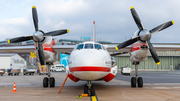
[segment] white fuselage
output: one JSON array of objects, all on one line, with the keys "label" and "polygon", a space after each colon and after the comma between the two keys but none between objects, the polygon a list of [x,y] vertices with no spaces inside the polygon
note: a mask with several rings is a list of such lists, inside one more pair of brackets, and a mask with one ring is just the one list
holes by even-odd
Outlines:
[{"label": "white fuselage", "polygon": [[[77,46],[72,52],[69,59],[69,73],[73,75],[75,77],[81,80],[96,80],[101,79],[106,76],[110,73],[111,73],[112,65],[111,61],[111,57],[108,52],[105,48],[105,47],[98,43],[90,42],[85,42],[78,45]],[[114,70],[117,72],[117,69]]]}]

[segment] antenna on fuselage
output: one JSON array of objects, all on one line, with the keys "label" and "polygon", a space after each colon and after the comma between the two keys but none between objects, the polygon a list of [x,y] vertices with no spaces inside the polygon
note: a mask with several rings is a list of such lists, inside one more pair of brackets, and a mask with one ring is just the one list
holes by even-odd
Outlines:
[{"label": "antenna on fuselage", "polygon": [[96,42],[95,31],[95,21],[93,21],[94,26],[93,33],[93,42]]}]

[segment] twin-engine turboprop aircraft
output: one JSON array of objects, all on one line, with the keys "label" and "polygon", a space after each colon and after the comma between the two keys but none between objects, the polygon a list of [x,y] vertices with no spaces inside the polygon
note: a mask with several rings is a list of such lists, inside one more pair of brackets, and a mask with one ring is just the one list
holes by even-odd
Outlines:
[{"label": "twin-engine turboprop aircraft", "polygon": [[[84,93],[88,93],[89,90],[91,95],[95,95],[95,89],[91,82],[95,80],[103,80],[107,82],[111,81],[117,74],[117,67],[115,58],[111,57],[112,56],[125,53],[130,53],[131,62],[136,65],[136,79],[134,76],[131,80],[131,86],[136,88],[136,81],[139,87],[143,87],[143,81],[141,77],[137,78],[137,66],[140,61],[145,61],[148,56],[148,52],[150,51],[156,63],[159,64],[160,62],[155,50],[160,51],[180,51],[180,46],[156,45],[152,46],[150,42],[151,34],[162,30],[172,25],[174,22],[172,21],[165,23],[149,31],[143,27],[141,22],[134,8],[132,7],[130,8],[134,19],[139,29],[133,36],[131,39],[117,46],[113,45],[103,45],[99,43],[93,42],[84,42],[77,45],[56,45],[52,37],[53,36],[64,34],[70,32],[67,30],[60,30],[46,33],[38,29],[38,22],[37,11],[34,5],[32,9],[33,15],[33,19],[36,33],[31,36],[26,36],[15,38],[8,40],[9,43],[20,42],[30,40],[34,40],[35,45],[33,46],[6,47],[0,48],[0,52],[31,52],[35,51],[37,57],[40,61],[41,65],[48,65],[48,77],[45,77],[43,81],[43,87],[49,87],[47,86],[54,87],[55,85],[55,79],[50,76],[50,67],[55,60],[55,56],[56,52],[71,52],[69,60],[69,65],[66,69],[66,73],[68,73],[69,77],[72,81],[76,82],[80,80],[84,80],[87,81],[87,85],[84,86]],[[116,52],[113,54],[109,54],[109,52]],[[128,46],[131,45],[133,46]]]}]

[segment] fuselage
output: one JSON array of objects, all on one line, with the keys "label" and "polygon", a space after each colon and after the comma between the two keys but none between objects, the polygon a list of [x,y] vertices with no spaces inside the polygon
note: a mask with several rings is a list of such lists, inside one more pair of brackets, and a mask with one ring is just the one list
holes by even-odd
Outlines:
[{"label": "fuselage", "polygon": [[[69,78],[75,82],[79,81],[80,80],[91,80],[89,81],[98,80],[104,80],[108,82],[109,81],[113,79],[117,74],[117,67],[115,58],[111,57],[110,55],[104,46],[98,43],[92,42],[85,42],[77,45],[71,53],[70,56],[69,60],[69,64],[66,68],[66,72],[69,74]],[[55,43],[52,37],[45,37],[45,38],[42,45],[44,54],[45,62],[47,62],[51,63],[55,62],[55,57],[56,53],[53,50],[53,45],[55,45]],[[38,59],[38,53],[37,48],[38,50],[37,44],[35,44],[35,53]]]},{"label": "fuselage", "polygon": [[[67,69],[70,75],[70,79],[76,82],[76,81],[81,80],[90,80],[88,81],[98,80],[102,79],[106,81],[109,81],[116,76],[117,73],[117,66],[114,66],[115,70],[114,68],[114,75],[112,74],[109,73],[111,73],[113,68],[112,64],[112,60],[111,57],[108,52],[104,46],[98,43],[92,42],[85,42],[77,45],[72,52],[69,59],[69,65],[68,69]],[[105,78],[107,76],[110,78]],[[112,77],[110,77],[111,75]]]}]

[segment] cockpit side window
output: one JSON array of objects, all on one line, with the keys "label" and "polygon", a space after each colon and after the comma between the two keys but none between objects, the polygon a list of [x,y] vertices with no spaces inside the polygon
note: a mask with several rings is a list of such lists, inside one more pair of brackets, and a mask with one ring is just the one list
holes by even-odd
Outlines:
[{"label": "cockpit side window", "polygon": [[85,49],[93,49],[93,44],[85,44]]},{"label": "cockpit side window", "polygon": [[99,44],[95,44],[95,49],[102,49],[101,45]]},{"label": "cockpit side window", "polygon": [[77,47],[77,49],[83,49],[83,45],[85,44],[79,44]]},{"label": "cockpit side window", "polygon": [[107,51],[107,49],[103,46],[102,46],[105,51]]}]

